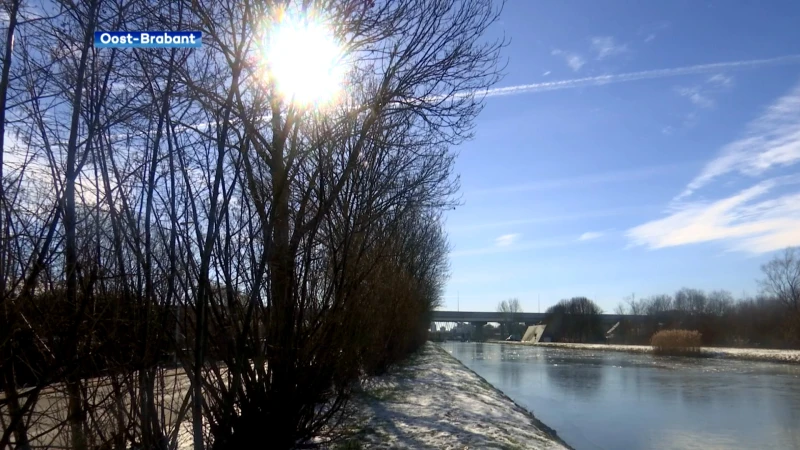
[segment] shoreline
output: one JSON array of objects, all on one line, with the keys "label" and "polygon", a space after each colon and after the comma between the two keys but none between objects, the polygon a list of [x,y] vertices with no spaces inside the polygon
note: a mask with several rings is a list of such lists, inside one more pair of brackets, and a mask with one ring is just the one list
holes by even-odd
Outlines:
[{"label": "shoreline", "polygon": [[407,363],[386,375],[368,380],[353,402],[357,412],[351,437],[333,448],[348,449],[374,448],[391,449],[399,448],[430,449],[494,448],[503,449],[572,449],[553,430],[535,417],[533,413],[522,407],[435,343],[428,342],[418,354],[413,356]]},{"label": "shoreline", "polygon": [[556,430],[550,427],[537,418],[535,416],[530,410],[519,404],[499,389],[492,385],[483,377],[467,367],[465,364],[437,345],[439,349],[446,353],[466,370],[478,377],[481,381],[492,388],[496,393],[504,398],[509,402],[514,404],[518,408],[534,422],[537,427],[549,434],[549,435],[567,448],[572,449],[570,446],[559,437]]},{"label": "shoreline", "polygon": [[[757,349],[753,348],[701,347],[699,355],[686,357],[705,357],[749,361],[768,362],[790,364],[800,364],[800,350]],[[559,348],[581,350],[589,350],[653,354],[653,346],[645,345],[586,344],[580,343],[530,343],[514,341],[486,341],[486,343],[518,345],[525,346]]]}]

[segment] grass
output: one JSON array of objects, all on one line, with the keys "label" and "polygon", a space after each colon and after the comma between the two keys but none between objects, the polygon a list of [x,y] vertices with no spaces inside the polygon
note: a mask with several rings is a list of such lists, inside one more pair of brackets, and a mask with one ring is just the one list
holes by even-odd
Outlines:
[{"label": "grass", "polygon": [[336,450],[362,450],[364,447],[362,443],[356,440],[352,439],[339,444],[333,448]]},{"label": "grass", "polygon": [[700,332],[691,330],[663,330],[656,333],[652,336],[651,343],[654,354],[665,355],[694,356],[699,356],[701,353],[702,336]]}]

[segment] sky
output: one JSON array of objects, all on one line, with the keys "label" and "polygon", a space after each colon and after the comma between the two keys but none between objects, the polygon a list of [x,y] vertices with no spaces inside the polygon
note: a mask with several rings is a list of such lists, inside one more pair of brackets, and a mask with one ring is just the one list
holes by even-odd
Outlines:
[{"label": "sky", "polygon": [[787,246],[800,245],[800,30],[800,3],[794,1],[746,2],[675,0],[667,2],[543,0],[509,0],[491,33],[512,40],[503,53],[508,62],[503,80],[489,92],[472,140],[455,148],[461,185],[460,206],[446,215],[446,227],[451,245],[450,272],[441,310],[493,311],[502,299],[518,298],[526,312],[542,311],[563,298],[586,295],[610,313],[623,298],[672,293],[683,287],[711,290],[726,289],[736,297],[757,294],[760,266]]}]

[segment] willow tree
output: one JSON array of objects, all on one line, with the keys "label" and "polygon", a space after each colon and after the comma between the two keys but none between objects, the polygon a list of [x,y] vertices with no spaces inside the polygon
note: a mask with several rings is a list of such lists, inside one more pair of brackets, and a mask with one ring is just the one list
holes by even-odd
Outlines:
[{"label": "willow tree", "polygon": [[[197,95],[235,118],[240,135],[236,157],[242,161],[241,196],[255,211],[249,276],[243,290],[250,295],[245,316],[259,315],[265,330],[262,345],[248,338],[251,329],[240,329],[235,340],[241,350],[246,340],[262,348],[266,365],[252,369],[242,358],[228,361],[230,384],[214,383],[224,394],[212,406],[215,445],[237,447],[267,432],[272,446],[287,448],[318,433],[338,409],[345,392],[330,389],[340,375],[319,364],[325,351],[349,352],[339,339],[319,340],[313,338],[335,320],[341,328],[359,326],[337,313],[358,300],[352,287],[315,273],[319,259],[327,257],[325,248],[349,245],[352,240],[381,236],[371,232],[389,212],[398,213],[409,204],[435,209],[445,204],[452,187],[450,147],[469,137],[481,104],[481,94],[498,79],[498,53],[503,43],[484,39],[500,10],[489,0],[415,0],[400,2],[351,1],[259,2],[219,2],[196,11],[197,25],[204,34],[205,51],[215,54],[227,76],[208,79],[225,81],[224,91],[194,79]],[[336,235],[324,231],[336,217],[351,224]],[[202,424],[195,422],[195,444],[198,449]],[[200,395],[195,396],[195,413],[201,411]],[[204,299],[200,298],[199,317],[203,317]],[[356,176],[358,180],[360,192],[352,190]]]}]

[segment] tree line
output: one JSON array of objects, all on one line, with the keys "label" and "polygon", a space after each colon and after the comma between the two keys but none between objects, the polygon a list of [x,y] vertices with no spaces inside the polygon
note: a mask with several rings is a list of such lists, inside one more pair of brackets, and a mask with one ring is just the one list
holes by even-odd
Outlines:
[{"label": "tree line", "polygon": [[758,296],[735,299],[730,292],[723,290],[707,292],[698,289],[680,288],[674,295],[664,294],[637,299],[632,295],[615,308],[614,314],[638,316],[634,319],[623,319],[611,335],[607,336],[600,316],[603,312],[599,306],[583,296],[561,301],[547,309],[545,322],[558,328],[558,339],[576,342],[604,342],[609,337],[611,342],[629,344],[649,344],[651,336],[659,330],[670,329],[686,329],[701,332],[702,345],[777,348],[800,348],[800,248],[789,247],[761,266],[762,278],[758,281],[761,292]]},{"label": "tree line", "polygon": [[789,247],[761,266],[762,277],[759,281],[760,295],[735,299],[730,292],[722,290],[707,292],[696,289],[682,288],[673,295],[657,295],[637,300],[632,296],[616,308],[617,313],[647,316],[647,320],[640,324],[622,323],[621,340],[637,344],[658,329],[667,328],[682,328],[700,331],[703,345],[764,347],[769,348],[800,348],[800,248]]},{"label": "tree line", "polygon": [[[680,288],[674,295],[664,294],[637,299],[632,295],[617,305],[613,314],[636,316],[622,319],[612,330],[610,325],[602,320],[603,309],[586,296],[564,299],[546,309],[543,322],[548,326],[547,337],[557,341],[578,342],[609,342],[629,344],[649,345],[651,337],[660,330],[685,329],[700,332],[702,345],[777,348],[800,348],[800,247],[788,247],[761,266],[762,278],[758,281],[760,292],[758,296],[735,299],[730,292],[723,290],[707,292],[698,289]],[[517,315],[523,311],[520,302],[516,297],[498,302],[497,311],[504,314],[505,320],[500,324],[501,336],[506,337],[509,333],[524,334]],[[492,335],[491,330],[486,330],[482,335]]]},{"label": "tree line", "polygon": [[[286,448],[335,439],[352,390],[364,376],[382,373],[425,343],[431,311],[438,305],[447,270],[448,243],[442,229],[441,212],[454,205],[453,147],[469,137],[485,91],[499,79],[498,56],[504,42],[483,39],[501,10],[492,0],[329,1],[57,0],[42,2],[3,1],[0,148],[0,448],[63,447],[78,449],[176,448],[180,442],[191,442],[194,450],[262,447]],[[258,58],[259,32],[287,8],[327,18],[349,61],[345,98],[325,109],[296,105],[277,91]],[[93,49],[94,30],[201,30],[204,44],[200,49]]]}]

